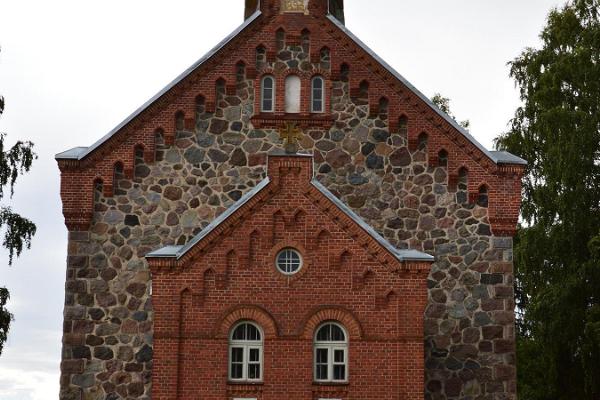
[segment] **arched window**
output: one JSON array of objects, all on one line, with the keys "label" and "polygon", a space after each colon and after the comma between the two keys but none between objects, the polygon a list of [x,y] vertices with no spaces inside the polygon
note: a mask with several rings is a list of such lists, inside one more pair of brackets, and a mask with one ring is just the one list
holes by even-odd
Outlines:
[{"label": "arched window", "polygon": [[243,61],[239,61],[236,65],[236,80],[239,84],[239,82],[243,82],[246,78],[246,66],[244,62]]},{"label": "arched window", "polygon": [[316,113],[320,113],[324,112],[324,79],[320,76],[316,76],[312,79],[311,90],[311,112]]},{"label": "arched window", "polygon": [[420,150],[424,150],[427,148],[428,142],[428,137],[427,133],[423,132],[418,136],[418,149]]},{"label": "arched window", "polygon": [[381,97],[379,101],[378,110],[380,119],[387,119],[388,112],[389,106],[389,101],[386,97]]},{"label": "arched window", "polygon": [[486,185],[482,185],[479,189],[478,195],[477,204],[481,207],[487,208],[488,206],[489,200],[488,189]]},{"label": "arched window", "polygon": [[300,78],[296,75],[289,75],[285,81],[285,113],[300,113],[301,83]]},{"label": "arched window", "polygon": [[302,49],[304,53],[310,53],[310,32],[308,29],[304,29],[301,33],[301,37]]},{"label": "arched window", "polygon": [[285,49],[285,44],[286,34],[282,27],[276,31],[276,40],[277,50],[280,51]]},{"label": "arched window", "polygon": [[232,381],[241,381],[256,382],[262,380],[263,372],[263,337],[260,328],[255,324],[248,322],[243,322],[236,325],[232,330],[229,342],[229,379]]},{"label": "arched window", "polygon": [[274,112],[275,87],[275,79],[271,76],[266,76],[262,78],[261,87],[261,112]]},{"label": "arched window", "polygon": [[439,151],[438,156],[438,165],[441,167],[447,167],[448,165],[448,153],[447,151],[442,149],[442,150]]},{"label": "arched window", "polygon": [[340,80],[344,82],[348,82],[349,78],[350,71],[350,67],[348,64],[344,63],[340,66]]},{"label": "arched window", "polygon": [[407,136],[408,134],[408,118],[405,116],[401,116],[399,119],[399,133],[404,136]]},{"label": "arched window", "polygon": [[345,329],[340,325],[334,322],[329,322],[320,326],[316,331],[314,345],[314,379],[318,382],[348,382],[348,341]]},{"label": "arched window", "polygon": [[369,92],[369,82],[365,80],[364,79],[361,83],[360,81],[359,88],[360,96],[363,98],[368,98]]},{"label": "arched window", "polygon": [[259,70],[266,62],[267,61],[266,56],[267,52],[266,48],[262,45],[261,45],[256,48],[256,69]]}]

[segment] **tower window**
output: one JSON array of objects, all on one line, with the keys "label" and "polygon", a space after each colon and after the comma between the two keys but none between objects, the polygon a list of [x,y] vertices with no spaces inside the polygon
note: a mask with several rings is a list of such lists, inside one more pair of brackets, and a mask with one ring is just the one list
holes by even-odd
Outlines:
[{"label": "tower window", "polygon": [[438,154],[438,165],[441,167],[447,167],[448,165],[448,152],[444,150],[440,150]]},{"label": "tower window", "polygon": [[312,79],[312,89],[311,108],[311,112],[316,113],[320,113],[324,112],[324,81],[321,76],[317,76]]},{"label": "tower window", "polygon": [[275,82],[273,76],[266,76],[262,79],[261,86],[261,112],[274,112],[275,87]]},{"label": "tower window", "polygon": [[299,252],[294,249],[288,248],[283,250],[277,255],[276,264],[279,271],[285,275],[293,275],[299,272],[302,267],[302,258]]},{"label": "tower window", "polygon": [[286,78],[285,83],[285,113],[300,113],[301,86],[301,81],[299,77],[295,75],[291,75]]}]

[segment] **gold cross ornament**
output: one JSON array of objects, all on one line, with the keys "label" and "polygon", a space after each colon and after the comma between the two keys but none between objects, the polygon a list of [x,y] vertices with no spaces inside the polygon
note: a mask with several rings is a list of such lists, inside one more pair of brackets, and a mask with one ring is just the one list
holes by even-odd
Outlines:
[{"label": "gold cross ornament", "polygon": [[300,129],[295,126],[297,125],[287,122],[285,128],[281,128],[279,132],[281,139],[285,140],[285,145],[284,143],[286,153],[291,154],[295,154],[298,150],[298,145],[297,140],[303,135]]}]

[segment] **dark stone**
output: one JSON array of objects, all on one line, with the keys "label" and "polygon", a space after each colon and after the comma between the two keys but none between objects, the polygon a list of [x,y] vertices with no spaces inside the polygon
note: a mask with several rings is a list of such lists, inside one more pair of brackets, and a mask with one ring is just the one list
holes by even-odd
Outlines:
[{"label": "dark stone", "polygon": [[491,236],[491,230],[490,225],[485,224],[481,224],[478,226],[477,233],[478,234],[484,236]]},{"label": "dark stone", "polygon": [[358,186],[365,184],[369,182],[368,178],[365,177],[359,174],[350,174],[349,179],[348,177],[348,182],[353,185]]},{"label": "dark stone", "polygon": [[144,296],[146,292],[146,285],[142,283],[130,283],[132,284],[128,285],[126,289],[128,293],[138,298],[140,298]]},{"label": "dark stone", "polygon": [[238,121],[236,121],[231,124],[231,130],[236,132],[240,132],[242,130],[243,126],[242,122]]},{"label": "dark stone", "polygon": [[346,165],[351,163],[351,158],[349,154],[340,149],[335,149],[327,154],[326,159],[329,164],[334,168],[338,168],[345,167]]},{"label": "dark stone", "polygon": [[96,347],[94,350],[94,358],[96,358],[102,360],[109,360],[113,359],[114,355],[113,351],[109,348],[104,346],[99,346],[101,347]]},{"label": "dark stone", "polygon": [[387,222],[387,227],[391,229],[402,229],[404,226],[403,220],[399,218],[395,218],[390,220]]},{"label": "dark stone", "polygon": [[490,325],[492,321],[491,321],[490,317],[487,312],[478,312],[476,313],[475,314],[474,321],[474,325],[477,326],[485,326]]},{"label": "dark stone", "polygon": [[153,355],[153,351],[151,347],[147,345],[144,345],[138,352],[135,356],[136,361],[139,363],[144,363],[152,360]]},{"label": "dark stone", "polygon": [[229,193],[228,194],[228,195],[231,199],[235,201],[239,200],[242,196],[242,192],[238,190],[236,190]]},{"label": "dark stone", "polygon": [[134,398],[138,398],[144,394],[144,386],[143,382],[136,382],[129,384],[127,387],[127,391],[130,397]]},{"label": "dark stone", "polygon": [[447,396],[451,396],[454,397],[459,396],[462,390],[462,386],[463,384],[460,378],[452,378],[448,379],[445,383],[445,392]]},{"label": "dark stone", "polygon": [[174,186],[167,186],[164,191],[164,197],[170,200],[175,201],[179,200],[182,198],[183,192],[181,188]]},{"label": "dark stone", "polygon": [[323,174],[327,174],[331,172],[332,168],[327,164],[323,164],[319,169],[319,173]]},{"label": "dark stone", "polygon": [[478,354],[478,350],[475,346],[468,344],[463,345],[456,345],[451,347],[450,354],[454,357],[459,360],[465,360],[469,358],[476,359]]},{"label": "dark stone", "polygon": [[214,162],[220,163],[225,162],[228,160],[228,155],[222,151],[215,149],[210,149],[208,153],[210,159]]},{"label": "dark stone", "polygon": [[136,226],[140,225],[139,219],[137,215],[135,215],[129,214],[131,215],[126,215],[125,220],[125,225],[130,226]]},{"label": "dark stone", "polygon": [[504,330],[502,326],[484,326],[482,329],[483,334],[483,338],[486,340],[501,339],[503,338],[503,332]]},{"label": "dark stone", "polygon": [[384,167],[384,161],[382,156],[379,156],[375,154],[371,154],[367,157],[366,162],[366,164],[367,168],[374,169],[383,169]]},{"label": "dark stone", "polygon": [[214,118],[211,121],[211,123],[209,131],[214,134],[221,134],[226,131],[229,125],[229,122],[225,120],[222,120]]},{"label": "dark stone", "polygon": [[450,370],[455,370],[453,371],[459,370],[463,368],[463,364],[455,358],[453,357],[449,357],[445,362],[445,366]]},{"label": "dark stone", "polygon": [[97,294],[96,295],[96,299],[98,303],[98,305],[105,308],[113,306],[117,304],[116,298],[113,294],[109,293],[99,293]]},{"label": "dark stone", "polygon": [[148,313],[144,311],[138,311],[134,313],[132,317],[134,320],[139,322],[146,321],[148,317]]},{"label": "dark stone", "polygon": [[482,274],[480,279],[481,283],[482,284],[489,285],[502,284],[503,282],[503,275],[501,274]]},{"label": "dark stone", "polygon": [[390,133],[387,131],[380,129],[374,129],[373,132],[373,138],[378,142],[387,142],[390,136]]},{"label": "dark stone", "polygon": [[395,151],[389,156],[390,162],[393,166],[405,167],[411,164],[412,160],[410,153],[407,148],[403,147]]},{"label": "dark stone", "polygon": [[95,321],[102,319],[105,315],[104,311],[100,309],[96,308],[95,308],[88,310],[88,313],[92,319],[93,320],[97,320]]},{"label": "dark stone", "polygon": [[238,148],[234,150],[230,159],[230,164],[234,166],[246,166],[247,164],[247,159],[246,155],[242,149]]},{"label": "dark stone", "polygon": [[368,142],[367,142],[362,145],[361,152],[363,155],[367,156],[371,153],[372,153],[376,146],[375,145],[375,144]]},{"label": "dark stone", "polygon": [[74,346],[72,350],[72,354],[74,359],[91,359],[91,353],[89,347],[85,346]]}]

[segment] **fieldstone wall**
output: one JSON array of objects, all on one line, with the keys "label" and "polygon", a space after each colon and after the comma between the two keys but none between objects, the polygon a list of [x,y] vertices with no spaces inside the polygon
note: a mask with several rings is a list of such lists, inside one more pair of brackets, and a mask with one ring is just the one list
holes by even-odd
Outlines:
[{"label": "fieldstone wall", "polygon": [[[254,80],[238,82],[236,95],[222,94],[215,113],[208,113],[200,103],[195,130],[178,130],[174,146],[159,146],[155,163],[147,164],[139,157],[133,181],[122,177],[116,182],[114,197],[104,197],[100,187],[97,192],[93,222],[89,232],[71,232],[69,238],[61,393],[61,400],[151,399],[152,343],[152,315],[150,274],[143,256],[150,251],[169,244],[184,244],[217,216],[265,177],[267,153],[283,146],[276,131],[254,129],[250,121],[254,111]],[[373,117],[364,98],[351,97],[348,82],[334,81],[330,96],[334,127],[329,130],[307,129],[300,143],[302,150],[314,153],[318,179],[392,243],[401,248],[413,248],[434,254],[437,258],[429,278],[429,304],[426,310],[426,400],[459,399],[515,399],[514,307],[511,239],[492,236],[486,207],[469,203],[465,192],[449,192],[446,167],[429,167],[425,145],[415,151],[409,151],[405,134],[389,131],[385,113]],[[306,64],[307,56],[299,46],[282,50],[279,68]]]}]

